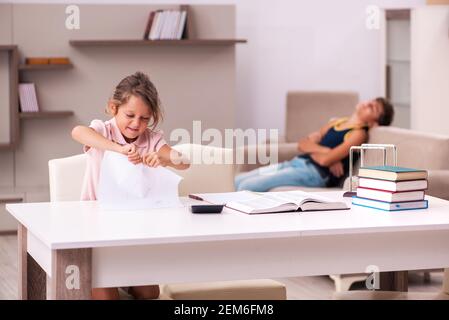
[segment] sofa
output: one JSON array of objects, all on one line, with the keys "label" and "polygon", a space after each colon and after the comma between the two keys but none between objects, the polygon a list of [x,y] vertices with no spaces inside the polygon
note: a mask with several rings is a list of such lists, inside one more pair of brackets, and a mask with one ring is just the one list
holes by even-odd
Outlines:
[{"label": "sofa", "polygon": [[[413,130],[399,128],[391,126],[387,127],[380,126],[370,130],[368,144],[393,144],[397,146],[398,154],[398,166],[427,169],[429,174],[429,187],[427,194],[449,200],[449,136],[421,132]],[[289,160],[300,153],[297,148],[297,143],[300,138],[305,136],[309,133],[315,131],[332,118],[350,115],[358,101],[357,94],[349,92],[306,92],[294,91],[287,94],[286,135],[280,138],[278,142],[268,141],[266,143],[277,143],[278,157],[279,162]],[[342,189],[342,187],[336,188],[309,188],[288,186],[275,188],[271,191],[298,189],[309,191],[326,191]],[[365,164],[379,164],[381,152],[373,150],[366,153]],[[235,170],[236,174],[254,169],[261,166],[259,162],[255,164],[237,164]],[[253,157],[257,160],[257,145],[242,147],[246,159]],[[343,188],[349,188],[347,180]]]}]

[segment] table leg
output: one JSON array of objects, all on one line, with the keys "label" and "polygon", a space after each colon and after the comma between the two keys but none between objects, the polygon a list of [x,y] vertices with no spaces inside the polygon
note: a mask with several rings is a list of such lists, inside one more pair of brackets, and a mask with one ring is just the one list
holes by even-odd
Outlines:
[{"label": "table leg", "polygon": [[398,291],[407,292],[408,290],[408,271],[399,271],[395,272],[381,272],[380,275],[380,280],[379,284],[380,286],[380,290],[385,291]]},{"label": "table leg", "polygon": [[19,224],[18,229],[18,272],[19,270],[18,279],[18,298],[22,300],[46,300],[46,273],[32,257],[27,252],[27,230],[23,225]]},{"label": "table leg", "polygon": [[50,299],[62,300],[84,300],[91,299],[92,282],[91,277],[92,251],[89,247],[85,249],[70,249],[52,250],[52,273],[48,280]]}]

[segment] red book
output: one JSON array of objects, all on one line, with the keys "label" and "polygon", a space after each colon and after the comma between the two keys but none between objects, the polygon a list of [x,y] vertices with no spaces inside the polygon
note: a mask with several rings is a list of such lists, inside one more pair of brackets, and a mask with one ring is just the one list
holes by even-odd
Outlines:
[{"label": "red book", "polygon": [[415,201],[419,201],[424,200],[425,193],[423,190],[413,191],[396,192],[358,187],[357,190],[357,197],[381,201],[386,202],[396,202]]},{"label": "red book", "polygon": [[143,38],[144,40],[148,40],[149,39],[149,35],[154,18],[155,14],[155,12],[153,11],[151,12],[150,12],[147,23],[144,34]]}]

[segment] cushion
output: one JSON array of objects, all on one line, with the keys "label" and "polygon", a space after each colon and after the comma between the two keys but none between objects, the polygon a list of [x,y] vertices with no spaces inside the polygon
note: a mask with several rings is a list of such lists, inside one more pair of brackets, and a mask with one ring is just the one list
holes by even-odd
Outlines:
[{"label": "cushion", "polygon": [[286,300],[286,289],[283,284],[273,280],[267,279],[261,280],[226,281],[212,282],[193,283],[173,284],[167,284],[163,286],[162,293],[170,299],[179,300]]},{"label": "cushion", "polygon": [[291,91],[287,93],[286,118],[286,138],[287,142],[295,142],[320,128],[332,118],[348,116],[352,114],[359,99],[358,94],[354,92],[310,91]]},{"label": "cushion", "polygon": [[334,294],[332,299],[341,300],[449,300],[449,295],[441,292],[436,293],[424,292],[406,292],[384,291],[356,291],[348,291]]},{"label": "cushion", "polygon": [[[128,287],[123,287],[125,288],[119,288],[119,292],[120,300],[134,300],[134,297],[128,293]],[[158,298],[152,300],[171,300],[171,299],[161,292]],[[162,286],[163,288],[163,285]]]}]

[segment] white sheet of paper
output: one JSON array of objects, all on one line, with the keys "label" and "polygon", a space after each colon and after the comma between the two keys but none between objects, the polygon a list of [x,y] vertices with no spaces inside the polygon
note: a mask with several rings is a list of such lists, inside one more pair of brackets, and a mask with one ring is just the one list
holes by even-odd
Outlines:
[{"label": "white sheet of paper", "polygon": [[162,167],[152,168],[142,164],[135,165],[130,162],[126,156],[115,152],[106,151],[103,158],[100,172],[100,176],[97,195],[101,208],[109,210],[139,210],[168,207],[177,207],[182,206],[178,194],[178,185],[182,177],[167,169]]}]

